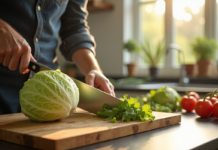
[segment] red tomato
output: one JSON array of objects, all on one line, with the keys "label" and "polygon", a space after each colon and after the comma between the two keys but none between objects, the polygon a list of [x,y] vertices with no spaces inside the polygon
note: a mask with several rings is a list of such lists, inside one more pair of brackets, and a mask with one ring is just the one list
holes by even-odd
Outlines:
[{"label": "red tomato", "polygon": [[190,92],[189,95],[194,97],[198,100],[196,101],[200,100],[200,97],[198,93],[194,92]]},{"label": "red tomato", "polygon": [[206,99],[205,100],[201,99],[198,101],[197,102],[195,106],[195,111],[197,114],[198,115],[202,117],[208,117],[212,114],[213,110],[213,106],[211,102],[212,101],[210,101]]},{"label": "red tomato", "polygon": [[212,105],[213,104],[218,101],[218,99],[215,97],[210,98],[209,96],[205,98],[210,101],[211,101]]},{"label": "red tomato", "polygon": [[218,117],[218,102],[216,102],[215,104],[214,102],[213,109],[213,114],[217,119]]},{"label": "red tomato", "polygon": [[194,110],[196,102],[197,102],[196,98],[192,96],[188,97],[186,94],[185,96],[183,96],[181,100],[181,104],[182,108],[186,110],[188,112],[192,112]]},{"label": "red tomato", "polygon": [[218,99],[218,96],[216,95],[212,96]]}]

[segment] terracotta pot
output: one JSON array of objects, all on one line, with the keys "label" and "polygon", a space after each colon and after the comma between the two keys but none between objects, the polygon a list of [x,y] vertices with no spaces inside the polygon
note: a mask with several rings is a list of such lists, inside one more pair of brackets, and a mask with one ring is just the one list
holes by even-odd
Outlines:
[{"label": "terracotta pot", "polygon": [[197,74],[197,70],[198,72],[197,67],[197,65],[195,64],[186,64],[185,67],[187,75],[188,76],[196,76]]},{"label": "terracotta pot", "polygon": [[212,76],[213,70],[213,68],[214,60],[200,60],[197,62],[198,66],[198,76],[204,77],[208,77]]},{"label": "terracotta pot", "polygon": [[217,68],[217,77],[218,75],[218,64],[216,68]]},{"label": "terracotta pot", "polygon": [[135,63],[131,63],[127,64],[128,74],[128,76],[132,76],[132,77],[137,75],[137,72],[138,64],[134,62]]},{"label": "terracotta pot", "polygon": [[66,68],[65,73],[70,77],[76,78],[77,72],[75,69],[67,69]]},{"label": "terracotta pot", "polygon": [[153,77],[157,77],[158,72],[158,68],[154,67],[150,67],[149,69],[150,73],[150,76]]}]

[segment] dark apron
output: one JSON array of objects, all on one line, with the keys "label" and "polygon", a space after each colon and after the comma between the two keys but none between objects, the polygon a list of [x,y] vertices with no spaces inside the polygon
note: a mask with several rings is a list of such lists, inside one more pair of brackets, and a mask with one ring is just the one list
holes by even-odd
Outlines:
[{"label": "dark apron", "polygon": [[11,71],[7,68],[9,67],[4,67],[1,63],[0,66],[0,115],[3,114],[17,113],[21,112],[21,109],[19,101],[19,93],[20,89],[23,87],[25,80],[26,82],[30,74],[23,74],[19,73],[19,66],[18,69],[15,71]]}]

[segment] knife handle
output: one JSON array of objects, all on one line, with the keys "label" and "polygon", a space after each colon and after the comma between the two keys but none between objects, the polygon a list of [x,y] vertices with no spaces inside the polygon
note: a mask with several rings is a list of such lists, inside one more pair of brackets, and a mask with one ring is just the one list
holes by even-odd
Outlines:
[{"label": "knife handle", "polygon": [[32,71],[36,72],[35,73],[40,71],[40,68],[41,64],[37,62],[30,60],[30,62],[28,68],[29,69]]}]

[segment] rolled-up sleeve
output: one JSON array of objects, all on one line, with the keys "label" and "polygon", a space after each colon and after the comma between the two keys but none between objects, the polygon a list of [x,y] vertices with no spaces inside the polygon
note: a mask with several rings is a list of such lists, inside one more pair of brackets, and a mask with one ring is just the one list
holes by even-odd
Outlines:
[{"label": "rolled-up sleeve", "polygon": [[67,7],[65,12],[61,18],[61,28],[59,33],[62,40],[62,43],[60,47],[61,52],[65,58],[69,61],[71,61],[71,57],[73,53],[77,50],[84,48],[90,49],[94,54],[95,56],[95,50],[96,44],[93,36],[90,34],[89,27],[87,23],[87,18],[88,14],[87,9],[87,1],[85,0],[69,0]]}]

